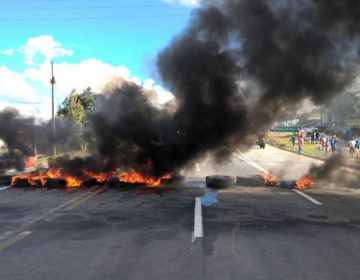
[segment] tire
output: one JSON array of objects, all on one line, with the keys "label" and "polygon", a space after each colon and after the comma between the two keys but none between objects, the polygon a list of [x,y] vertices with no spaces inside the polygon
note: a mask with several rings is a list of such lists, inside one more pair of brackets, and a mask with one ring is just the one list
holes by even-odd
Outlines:
[{"label": "tire", "polygon": [[207,176],[206,179],[206,183],[207,187],[217,189],[222,189],[233,186],[235,182],[235,178],[231,176],[218,175],[215,175],[211,176]]}]

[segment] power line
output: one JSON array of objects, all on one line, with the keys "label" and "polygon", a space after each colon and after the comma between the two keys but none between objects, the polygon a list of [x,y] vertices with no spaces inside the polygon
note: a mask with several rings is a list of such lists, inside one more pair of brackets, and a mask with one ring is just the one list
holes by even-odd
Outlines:
[{"label": "power line", "polygon": [[[12,4],[31,5],[31,6],[35,4],[52,4],[63,3],[68,4],[76,2],[76,0],[71,1],[63,0],[50,0],[52,1],[44,0],[37,0],[25,1],[7,0],[0,0],[0,4],[5,4],[10,3]],[[163,3],[163,5],[168,5],[170,6],[175,4],[173,3],[169,3],[167,4],[165,3],[161,0],[155,2]],[[129,3],[133,3],[137,1],[142,2],[147,2],[149,1],[139,0],[130,0]],[[126,1],[119,1],[124,3]],[[101,2],[105,2],[103,1],[98,1]]]},{"label": "power line", "polygon": [[[29,3],[29,4],[38,2],[43,3],[49,3],[62,2],[69,3],[80,2],[84,2],[84,0],[0,0],[0,4],[2,2],[21,3]],[[109,2],[113,3],[114,2],[123,3],[127,3],[142,2],[147,3],[151,2],[167,4],[172,4],[175,2],[170,2],[166,0],[116,0],[118,1],[110,0],[92,0],[89,2]]]},{"label": "power line", "polygon": [[[57,7],[55,8],[58,10],[72,10],[79,9],[83,10],[96,9],[113,9],[134,8],[142,8],[140,9],[149,8],[168,8],[171,6],[162,4],[163,5],[127,5],[107,6],[69,6]],[[42,10],[52,10],[56,7],[21,7],[22,8],[0,8],[0,12],[3,11],[26,11],[33,10],[31,11]]]},{"label": "power line", "polygon": [[79,20],[111,20],[132,19],[156,19],[179,17],[188,17],[191,15],[187,14],[176,14],[170,15],[151,15],[145,16],[147,15],[141,16],[122,16],[100,17],[78,17],[56,18],[30,18],[26,19],[22,18],[16,19],[10,18],[12,19],[1,19],[0,22],[16,22],[37,21],[57,21],[62,20],[66,21]]}]

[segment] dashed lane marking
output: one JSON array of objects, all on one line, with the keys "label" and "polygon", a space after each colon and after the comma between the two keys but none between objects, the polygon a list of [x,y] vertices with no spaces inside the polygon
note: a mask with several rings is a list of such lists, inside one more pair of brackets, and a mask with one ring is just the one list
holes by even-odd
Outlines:
[{"label": "dashed lane marking", "polygon": [[6,189],[10,188],[10,186],[6,186],[4,187],[0,187],[0,191],[6,190]]},{"label": "dashed lane marking", "polygon": [[202,217],[202,210],[201,199],[200,197],[196,197],[195,200],[195,205],[194,224],[194,229],[192,237],[192,243],[194,243],[195,242],[197,238],[203,238],[204,234],[203,228]]}]

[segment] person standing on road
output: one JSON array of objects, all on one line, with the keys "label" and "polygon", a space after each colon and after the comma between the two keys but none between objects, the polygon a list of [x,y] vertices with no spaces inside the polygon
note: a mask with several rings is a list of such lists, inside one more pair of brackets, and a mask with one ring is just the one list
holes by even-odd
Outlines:
[{"label": "person standing on road", "polygon": [[314,144],[315,142],[315,132],[313,133],[311,133],[311,144]]},{"label": "person standing on road", "polygon": [[315,134],[316,144],[319,144],[320,136],[320,134],[318,130],[316,130]]},{"label": "person standing on road", "polygon": [[355,147],[356,143],[355,138],[352,138],[349,142],[349,153],[351,157],[354,157],[355,151]]},{"label": "person standing on road", "polygon": [[358,158],[359,158],[360,142],[360,138],[357,136],[356,135],[355,142],[355,153],[356,153],[355,157]]},{"label": "person standing on road", "polygon": [[322,149],[323,151],[325,147],[326,138],[324,134],[322,134],[321,137],[320,141]]},{"label": "person standing on road", "polygon": [[330,147],[330,143],[329,141],[326,137],[325,135],[323,139],[323,145],[322,143],[325,155],[326,158],[327,154],[327,153]]},{"label": "person standing on road", "polygon": [[258,144],[260,149],[265,149],[266,143],[266,139],[265,135],[260,137],[259,138]]},{"label": "person standing on road", "polygon": [[303,135],[301,134],[303,133],[299,133],[298,137],[297,141],[298,139],[298,149],[299,155],[301,155],[303,151],[304,139]]},{"label": "person standing on road", "polygon": [[355,138],[355,149],[357,149],[357,151],[360,147],[360,143],[359,138],[357,135]]},{"label": "person standing on road", "polygon": [[333,135],[329,142],[330,142],[332,154],[334,154],[336,152],[337,140],[336,135]]},{"label": "person standing on road", "polygon": [[294,133],[291,137],[292,147],[293,145],[293,151],[295,151],[296,137],[296,133]]}]

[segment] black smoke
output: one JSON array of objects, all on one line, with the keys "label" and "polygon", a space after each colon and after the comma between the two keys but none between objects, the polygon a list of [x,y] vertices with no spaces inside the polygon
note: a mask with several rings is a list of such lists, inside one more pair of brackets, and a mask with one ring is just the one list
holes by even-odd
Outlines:
[{"label": "black smoke", "polygon": [[[267,128],[276,120],[280,119],[295,110],[303,100],[310,99],[316,104],[325,104],[351,84],[357,74],[360,40],[360,2],[356,0],[282,0],[226,0],[220,1],[203,1],[201,7],[195,11],[192,20],[187,29],[173,40],[171,44],[159,54],[157,64],[163,84],[176,96],[176,102],[161,109],[152,105],[147,90],[126,81],[110,89],[96,101],[95,111],[89,118],[90,131],[88,135],[93,156],[101,163],[101,168],[112,170],[116,168],[141,170],[151,168],[152,175],[160,175],[180,169],[192,161],[209,153],[220,161],[227,157],[238,144],[247,145],[252,136]],[[85,163],[79,160],[79,165],[82,169]]]},{"label": "black smoke", "polygon": [[2,153],[0,160],[0,174],[8,168],[15,168],[21,171],[24,167],[24,158],[30,156],[34,155],[34,133],[35,127],[33,118],[28,118],[22,117],[18,111],[14,109],[9,109],[4,110],[0,112],[0,139],[6,144],[3,148],[5,149]]},{"label": "black smoke", "polygon": [[60,151],[76,150],[80,148],[81,142],[81,134],[78,125],[73,121],[69,119],[56,119],[56,126],[57,130],[54,138],[52,127],[52,123],[49,121],[41,123],[37,123],[34,118],[22,116],[19,111],[13,108],[6,108],[0,112],[0,138],[3,142],[3,149],[0,153],[0,174],[4,173],[6,170],[15,168],[16,170],[21,171],[25,169],[25,158],[34,156],[38,153],[43,154],[50,154],[55,143]]},{"label": "black smoke", "polygon": [[229,154],[236,145],[247,143],[249,137],[266,128],[278,119],[292,112],[305,99],[310,99],[316,104],[323,104],[330,101],[332,97],[340,93],[353,81],[359,56],[360,2],[354,0],[336,1],[314,1],[228,0],[224,1],[206,1],[194,14],[190,26],[159,54],[157,66],[162,80],[176,98],[176,109],[167,111],[157,109],[150,104],[143,89],[135,85],[127,84],[112,90],[92,118],[99,155],[111,159],[113,165],[137,169],[151,161],[156,175],[179,169],[191,161],[210,152],[220,161]]}]

